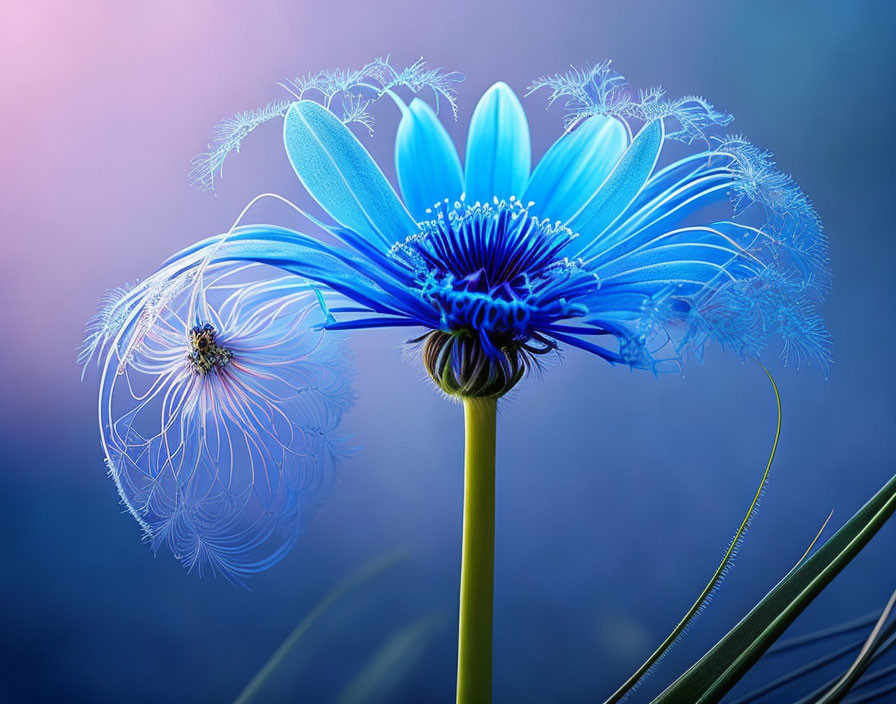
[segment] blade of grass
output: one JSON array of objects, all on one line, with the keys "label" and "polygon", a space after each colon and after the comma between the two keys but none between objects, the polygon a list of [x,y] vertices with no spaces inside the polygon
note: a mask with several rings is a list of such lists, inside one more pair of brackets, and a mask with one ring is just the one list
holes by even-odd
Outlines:
[{"label": "blade of grass", "polygon": [[896,681],[885,686],[846,701],[845,704],[866,704],[869,702],[875,701],[886,695],[896,692]]},{"label": "blade of grass", "polygon": [[[729,704],[747,704],[827,664],[860,647],[868,639],[864,638],[853,642],[808,664],[794,670],[761,687],[754,690]],[[765,658],[775,649],[780,653],[784,649],[790,650],[800,646],[817,644],[827,638],[842,635],[872,624],[878,620],[882,611],[873,613],[872,618],[865,617],[848,622],[839,626],[819,631],[792,639],[779,645],[788,647],[782,649],[776,646],[767,652]],[[810,704],[836,684],[842,676],[838,675],[817,688],[794,704]],[[853,687],[854,689],[887,674],[888,667],[864,678],[862,683]],[[872,654],[871,661],[873,662],[883,655],[892,643],[884,643]]]},{"label": "blade of grass", "polygon": [[[890,674],[896,672],[896,663],[890,665],[871,672],[862,679],[853,689],[853,691],[866,687],[876,681],[885,677]],[[885,653],[883,647],[875,656],[873,659],[876,659]]]},{"label": "blade of grass", "polygon": [[859,630],[876,622],[882,612],[878,610],[867,615],[840,625],[823,629],[803,635],[794,637],[776,644],[765,653],[766,658],[806,645],[815,643]]},{"label": "blade of grass", "polygon": [[653,669],[668,651],[687,630],[704,609],[712,596],[718,588],[732,565],[738,549],[754,517],[767,484],[779,442],[782,423],[782,410],[780,393],[774,379],[768,369],[762,366],[771,383],[775,397],[777,413],[776,429],[772,446],[768,461],[757,490],[741,523],[722,558],[716,570],[694,603],[667,637],[637,670],[606,700],[603,704],[616,704],[626,698],[631,691],[637,688],[643,679],[651,673]]},{"label": "blade of grass", "polygon": [[896,474],[858,512],[811,556],[788,573],[740,622],[694,665],[654,700],[654,704],[715,704],[733,687],[806,607],[863,548],[896,511]]},{"label": "blade of grass", "polygon": [[884,632],[885,624],[896,603],[896,591],[894,591],[870,634],[864,644],[855,660],[847,671],[833,688],[817,701],[817,704],[836,704],[844,699],[846,695],[866,670],[871,663],[871,659],[880,643],[888,637],[894,628],[890,627],[889,632]]},{"label": "blade of grass", "polygon": [[834,508],[829,513],[819,530],[803,554],[795,564],[794,567],[798,566],[811,552],[823,533],[834,514]]},{"label": "blade of grass", "polygon": [[[819,696],[823,695],[827,691],[839,681],[841,676],[838,675],[817,688],[794,704],[814,704]],[[853,686],[851,692],[858,690],[896,670],[896,665],[892,665],[878,670],[861,679],[858,683]],[[884,655],[896,642],[896,637],[891,637],[884,641],[871,658],[872,663]]]},{"label": "blade of grass", "polygon": [[864,638],[852,642],[789,672],[733,701],[729,704],[748,704],[768,694],[777,689],[844,657],[860,647],[865,642]]},{"label": "blade of grass", "polygon": [[234,704],[248,704],[258,693],[267,681],[314,623],[336,602],[377,575],[393,567],[406,558],[409,553],[404,549],[395,549],[375,558],[351,573],[322,598],[306,615],[280,645],[250,681],[236,699]]},{"label": "blade of grass", "polygon": [[442,613],[434,613],[423,617],[396,632],[374,655],[337,699],[337,704],[361,704],[365,702],[382,701],[388,696],[406,672],[410,670],[422,653],[425,646],[443,621]]}]

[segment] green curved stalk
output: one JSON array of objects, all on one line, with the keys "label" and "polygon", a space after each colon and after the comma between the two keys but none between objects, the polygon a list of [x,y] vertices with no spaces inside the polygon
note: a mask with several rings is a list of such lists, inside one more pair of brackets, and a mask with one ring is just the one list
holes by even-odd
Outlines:
[{"label": "green curved stalk", "polygon": [[[896,663],[868,673],[852,686],[849,692],[851,694],[896,671]],[[818,704],[818,698],[837,684],[842,676],[838,675],[793,704]],[[891,635],[886,640],[882,642],[871,657],[871,662],[875,662],[888,653],[896,642],[896,635]],[[846,704],[854,704],[854,699],[849,699]]]},{"label": "green curved stalk", "polygon": [[836,626],[822,629],[806,634],[794,637],[776,644],[765,653],[766,658],[807,645],[813,645],[824,640],[850,633],[872,625],[878,620],[882,610],[878,610],[867,615]]},{"label": "green curved stalk", "polygon": [[460,600],[457,682],[457,704],[482,704],[492,701],[492,638],[494,570],[496,399],[482,399],[464,398],[464,403],[466,437],[463,536]]},{"label": "green curved stalk", "polygon": [[[824,696],[817,700],[817,704],[836,704],[842,701],[855,685],[870,665],[874,655],[887,636],[882,634],[886,621],[896,605],[896,591],[894,591],[874,628],[863,645],[861,650],[855,660],[847,671],[831,690],[827,692]],[[887,634],[892,633],[895,624],[891,624]]]},{"label": "green curved stalk", "polygon": [[683,634],[706,604],[707,600],[722,581],[727,571],[733,562],[735,554],[754,516],[767,483],[776,453],[780,437],[782,424],[782,409],[780,393],[774,379],[768,369],[762,366],[771,383],[776,400],[777,416],[776,428],[772,446],[766,467],[757,490],[740,525],[716,570],[694,603],[667,637],[650,656],[604,704],[615,704],[625,698],[640,682]]},{"label": "green curved stalk", "polygon": [[875,701],[883,701],[882,697],[896,692],[896,683],[891,683],[880,688],[857,697],[847,700],[845,704],[866,704]]},{"label": "green curved stalk", "polygon": [[749,670],[807,606],[864,547],[896,511],[896,476],[893,476],[841,529],[812,555],[789,572],[739,623],[693,666],[654,700],[652,704],[679,704],[686,701],[695,704],[716,704]]},{"label": "green curved stalk", "polygon": [[864,638],[849,643],[831,651],[769,682],[734,700],[731,704],[750,704],[778,689],[841,659],[857,650],[865,642]]}]

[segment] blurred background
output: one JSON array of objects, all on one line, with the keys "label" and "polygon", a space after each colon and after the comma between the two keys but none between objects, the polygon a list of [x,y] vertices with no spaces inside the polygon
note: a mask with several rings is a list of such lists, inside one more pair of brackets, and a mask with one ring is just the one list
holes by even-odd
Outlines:
[{"label": "blurred background", "polygon": [[[402,359],[400,331],[369,333],[354,339],[359,400],[345,423],[363,449],[342,467],[333,498],[287,558],[241,591],[223,580],[189,574],[167,553],[153,557],[104,472],[95,416],[96,375],[80,384],[75,358],[84,324],[103,290],[148,274],[175,249],[227,228],[250,197],[269,190],[306,203],[282,149],[278,122],[260,128],[228,162],[216,196],[188,185],[189,160],[204,149],[215,121],[282,95],[275,82],[310,70],[355,66],[389,52],[400,66],[423,56],[433,65],[464,72],[458,121],[447,127],[462,144],[474,102],[490,83],[504,79],[521,94],[533,77],[608,58],[637,88],[661,84],[672,96],[699,93],[737,117],[734,128],[770,150],[814,200],[829,232],[836,287],[823,309],[837,346],[829,381],[815,368],[784,369],[770,357],[784,398],[784,432],[769,491],[732,572],[709,610],[632,700],[644,701],[681,672],[745,613],[796,562],[832,508],[830,534],[891,476],[894,417],[894,236],[889,209],[894,194],[893,10],[886,2],[596,2],[587,0],[316,2],[0,2],[0,293],[3,342],[0,346],[0,701],[220,702],[232,699],[315,602],[358,565],[400,545],[409,557],[359,588],[317,622],[261,693],[259,701],[333,701],[397,633],[404,644],[396,671],[372,692],[385,702],[453,701],[462,497],[462,412],[424,382],[419,364]],[[760,369],[712,349],[704,366],[689,364],[682,377],[627,372],[575,351],[502,404],[498,453],[495,698],[499,702],[590,702],[610,693],[666,635],[709,578],[752,496],[766,462],[775,424],[773,393]],[[838,623],[881,606],[896,584],[896,526],[888,526],[794,626],[792,634]],[[525,100],[537,155],[560,134],[562,114],[537,95]],[[395,111],[383,105],[374,138],[362,138],[391,176]],[[269,206],[249,218],[299,226],[286,209]],[[752,674],[753,685],[791,666],[774,660]]]}]

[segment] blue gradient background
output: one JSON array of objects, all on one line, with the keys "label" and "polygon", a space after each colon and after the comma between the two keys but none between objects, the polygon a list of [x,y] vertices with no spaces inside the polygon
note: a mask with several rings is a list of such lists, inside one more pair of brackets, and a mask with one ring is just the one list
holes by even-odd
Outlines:
[{"label": "blue gradient background", "polygon": [[[278,96],[275,81],[313,69],[357,65],[389,51],[399,63],[419,57],[469,76],[460,91],[460,120],[448,128],[461,141],[477,95],[498,78],[520,91],[536,76],[610,57],[635,86],[663,85],[673,95],[701,93],[737,117],[734,127],[770,149],[815,200],[831,238],[836,287],[824,310],[835,340],[835,366],[827,383],[817,370],[775,370],[785,399],[784,434],[769,493],[733,571],[711,608],[640,693],[638,702],[685,668],[790,568],[833,507],[838,526],[891,475],[894,417],[893,138],[894,16],[885,2],[496,2],[266,3],[64,3],[0,2],[0,160],[0,318],[4,337],[0,350],[0,700],[224,702],[236,694],[315,600],[356,565],[396,545],[409,545],[413,557],[331,612],[265,692],[264,701],[331,701],[388,634],[431,610],[442,610],[443,625],[388,701],[452,701],[462,485],[461,409],[441,399],[400,352],[401,332],[359,334],[352,343],[360,370],[358,404],[346,422],[364,450],[344,467],[332,501],[286,560],[239,591],[221,580],[187,575],[168,554],[153,558],[104,473],[95,420],[95,378],[81,385],[74,361],[83,323],[103,289],[146,274],[170,253],[202,236],[224,230],[252,195],[271,190],[305,202],[280,145],[278,127],[261,128],[229,162],[217,197],[188,188],[186,172],[218,119]],[[671,628],[709,576],[756,487],[775,427],[773,397],[760,369],[712,351],[705,366],[689,365],[684,378],[630,373],[573,351],[543,379],[531,378],[503,408],[500,422],[497,527],[495,692],[497,702],[590,702],[612,690]],[[896,532],[890,525],[799,621],[794,632],[849,619],[882,604],[893,587]],[[561,116],[538,96],[526,99],[537,155],[559,134]],[[395,115],[385,108],[370,148],[390,172]],[[254,216],[298,225],[288,212],[271,205]],[[755,684],[788,665],[782,659],[753,674]]]}]

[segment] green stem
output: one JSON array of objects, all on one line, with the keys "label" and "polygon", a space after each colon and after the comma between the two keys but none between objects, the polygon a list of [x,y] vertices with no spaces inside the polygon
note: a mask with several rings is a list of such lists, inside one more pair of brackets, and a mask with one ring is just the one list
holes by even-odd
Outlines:
[{"label": "green stem", "polygon": [[487,704],[492,699],[492,635],[494,570],[496,399],[476,399],[466,398],[464,402],[466,440],[463,539],[461,576],[457,683],[457,704]]}]

